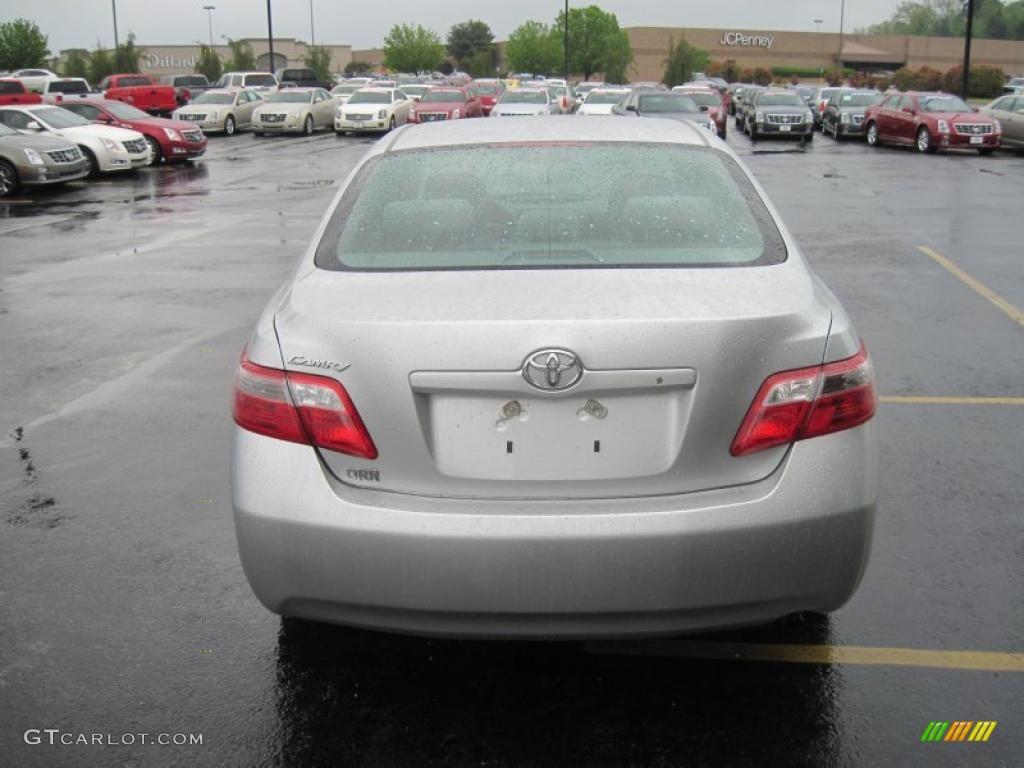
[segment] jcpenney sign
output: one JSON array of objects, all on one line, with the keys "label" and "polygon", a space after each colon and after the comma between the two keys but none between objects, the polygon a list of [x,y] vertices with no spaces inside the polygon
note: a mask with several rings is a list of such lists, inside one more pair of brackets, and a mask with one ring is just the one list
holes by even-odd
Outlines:
[{"label": "jcpenney sign", "polygon": [[720,44],[724,46],[730,46],[761,47],[769,49],[773,46],[774,37],[767,35],[749,35],[739,32],[730,32],[723,34]]}]

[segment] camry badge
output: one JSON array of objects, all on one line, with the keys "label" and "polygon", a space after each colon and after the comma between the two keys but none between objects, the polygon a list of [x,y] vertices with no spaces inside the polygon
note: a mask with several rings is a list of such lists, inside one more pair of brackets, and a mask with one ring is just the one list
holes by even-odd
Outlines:
[{"label": "camry badge", "polygon": [[287,361],[291,364],[309,367],[328,369],[340,372],[347,370],[351,364],[347,363],[344,364],[329,360],[323,360],[311,359],[301,355],[294,355]]},{"label": "camry badge", "polygon": [[561,349],[543,349],[528,356],[522,367],[522,375],[530,385],[543,390],[562,390],[567,389],[578,383],[583,374],[582,364],[574,353]]}]

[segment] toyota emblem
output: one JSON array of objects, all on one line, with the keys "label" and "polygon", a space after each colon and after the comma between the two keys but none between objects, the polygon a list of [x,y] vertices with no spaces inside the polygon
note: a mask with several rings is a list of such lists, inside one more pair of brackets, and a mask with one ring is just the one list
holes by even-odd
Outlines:
[{"label": "toyota emblem", "polygon": [[542,390],[562,390],[567,389],[578,383],[583,373],[583,369],[578,357],[574,353],[560,349],[545,349],[533,353],[527,357],[522,369],[523,378],[533,386]]}]

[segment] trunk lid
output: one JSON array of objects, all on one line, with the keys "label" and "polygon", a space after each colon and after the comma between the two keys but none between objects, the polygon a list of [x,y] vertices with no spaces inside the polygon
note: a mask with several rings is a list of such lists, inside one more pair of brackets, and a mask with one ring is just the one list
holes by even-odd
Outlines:
[{"label": "trunk lid", "polygon": [[[618,269],[368,273],[315,270],[297,282],[280,306],[274,321],[286,369],[335,377],[347,390],[380,452],[373,462],[321,449],[324,463],[343,483],[385,490],[450,497],[527,498],[590,498],[673,494],[753,482],[771,474],[786,453],[786,446],[741,457],[730,456],[729,446],[763,379],[779,371],[821,363],[832,317],[804,266],[792,259],[778,266],[721,269],[632,270]],[[538,389],[523,376],[524,360],[541,350],[563,350],[576,354],[584,372],[578,383],[565,390]],[[530,371],[533,381],[544,381],[547,351]],[[561,376],[574,377],[578,372],[556,356]]]}]

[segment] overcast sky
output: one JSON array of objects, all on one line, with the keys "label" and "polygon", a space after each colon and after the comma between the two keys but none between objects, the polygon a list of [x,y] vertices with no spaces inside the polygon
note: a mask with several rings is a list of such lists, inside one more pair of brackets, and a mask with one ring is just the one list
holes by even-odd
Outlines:
[{"label": "overcast sky", "polygon": [[[391,25],[406,22],[423,23],[443,36],[452,24],[475,17],[487,22],[500,40],[524,20],[535,19],[550,22],[563,4],[555,0],[508,0],[484,3],[474,0],[387,0],[377,3],[313,0],[317,41],[377,48]],[[838,31],[841,0],[716,0],[712,2],[677,0],[604,0],[596,4],[616,14],[621,26],[682,26],[758,30],[814,31],[814,19],[823,19],[822,31]],[[264,36],[266,32],[266,2],[255,0],[116,0],[120,36],[133,30],[140,44],[185,44],[208,39],[207,17],[202,5],[213,5],[214,38]],[[35,21],[49,38],[52,52],[71,47],[94,47],[98,39],[108,46],[113,40],[111,0],[0,0],[0,20],[22,17]],[[273,0],[275,37],[310,38],[309,0]],[[847,0],[845,25],[848,30],[888,18],[899,0]]]}]

